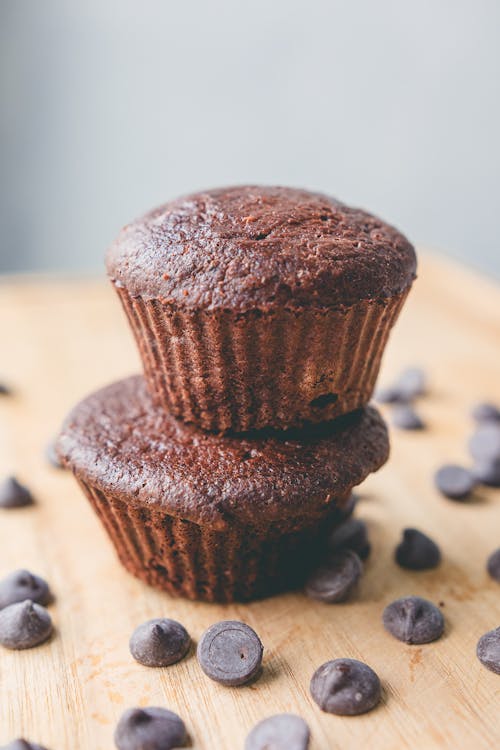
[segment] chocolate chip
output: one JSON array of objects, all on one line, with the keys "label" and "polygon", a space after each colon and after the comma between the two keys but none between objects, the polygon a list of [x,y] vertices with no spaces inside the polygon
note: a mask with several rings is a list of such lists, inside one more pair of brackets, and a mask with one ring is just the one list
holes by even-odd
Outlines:
[{"label": "chocolate chip", "polygon": [[11,395],[11,390],[4,382],[0,383],[0,395],[4,395],[6,396]]},{"label": "chocolate chip", "polygon": [[357,554],[351,550],[345,549],[331,555],[308,579],[305,589],[306,594],[311,598],[328,603],[339,603],[347,600],[356,587],[363,572],[363,565]]},{"label": "chocolate chip", "polygon": [[47,445],[45,449],[45,457],[47,462],[54,468],[61,469],[65,468],[60,459],[56,450],[55,441],[50,441]]},{"label": "chocolate chip", "polygon": [[138,626],[131,636],[129,645],[132,656],[143,665],[150,667],[163,667],[176,663],[186,655],[191,642],[190,636],[184,627],[177,621],[166,618],[159,618],[150,620]]},{"label": "chocolate chip", "polygon": [[245,750],[305,750],[309,747],[310,733],[309,727],[303,719],[297,715],[284,713],[272,716],[261,721],[252,729],[245,741]]},{"label": "chocolate chip", "polygon": [[420,531],[414,528],[407,528],[403,530],[403,536],[402,540],[395,550],[395,560],[401,567],[413,570],[423,570],[433,568],[439,565],[441,558],[440,550],[436,543],[426,535]]},{"label": "chocolate chip", "polygon": [[443,465],[435,474],[434,479],[436,488],[446,497],[459,500],[466,499],[472,492],[476,484],[476,480],[470,471],[459,465]]},{"label": "chocolate chip", "polygon": [[5,509],[22,507],[33,504],[33,498],[28,488],[20,484],[15,477],[12,476],[5,479],[0,485],[0,508],[5,508]]},{"label": "chocolate chip", "polygon": [[0,581],[0,610],[10,605],[18,602],[22,602],[28,599],[39,604],[45,605],[49,604],[52,598],[50,590],[46,581],[24,569],[20,569],[15,571]]},{"label": "chocolate chip", "polygon": [[472,469],[473,475],[478,482],[485,485],[495,487],[500,487],[500,459],[495,460],[486,460],[476,461]]},{"label": "chocolate chip", "polygon": [[23,739],[17,739],[4,746],[0,749],[1,750],[46,750],[41,746],[34,743],[29,742]]},{"label": "chocolate chip", "polygon": [[425,394],[427,389],[426,375],[423,369],[416,367],[409,367],[402,372],[396,381],[395,386],[401,395],[407,400],[412,400],[418,396]]},{"label": "chocolate chip", "polygon": [[324,664],[315,671],[310,684],[310,691],[314,700],[321,709],[326,712],[341,715],[356,715],[364,713],[372,709],[379,703],[381,695],[381,688],[380,681],[376,673],[365,663],[352,659],[335,659]]},{"label": "chocolate chip", "polygon": [[367,528],[365,522],[359,519],[349,519],[341,524],[332,531],[328,540],[328,547],[335,552],[346,549],[353,550],[363,561],[370,555],[371,547],[367,534]]},{"label": "chocolate chip", "polygon": [[187,732],[183,721],[178,715],[171,711],[157,707],[133,708],[126,711],[119,720],[114,735],[115,744],[118,750],[169,750],[184,746],[187,740]]},{"label": "chocolate chip", "polygon": [[18,650],[31,648],[45,642],[52,633],[52,622],[48,611],[43,607],[29,600],[9,605],[0,611],[0,644],[6,648]]},{"label": "chocolate chip", "polygon": [[492,578],[500,583],[500,548],[498,548],[490,555],[487,561],[487,570],[489,574]]},{"label": "chocolate chip", "polygon": [[486,633],[479,639],[476,650],[477,657],[482,664],[491,671],[500,674],[500,627]]},{"label": "chocolate chip", "polygon": [[377,390],[375,394],[375,399],[380,403],[395,403],[404,404],[413,400],[418,396],[425,394],[427,389],[425,372],[420,368],[414,367],[410,367],[402,372],[391,386]]},{"label": "chocolate chip", "polygon": [[263,645],[254,630],[244,623],[237,621],[221,621],[208,628],[200,639],[197,650],[197,655],[201,668],[210,678],[226,686],[238,686],[249,682],[260,670],[263,652]]},{"label": "chocolate chip", "polygon": [[357,494],[351,493],[346,502],[339,510],[341,515],[342,521],[344,521],[351,517],[357,504],[359,499]]},{"label": "chocolate chip", "polygon": [[495,405],[491,403],[483,402],[475,405],[471,412],[472,416],[475,420],[479,422],[488,421],[500,421],[500,409]]},{"label": "chocolate chip", "polygon": [[383,623],[387,631],[397,639],[409,644],[422,644],[437,640],[444,632],[444,620],[442,612],[431,602],[415,595],[398,599],[387,606],[383,613]]},{"label": "chocolate chip", "polygon": [[488,462],[500,460],[500,422],[494,422],[490,421],[481,423],[470,439],[468,445],[470,453],[476,461],[488,461]]},{"label": "chocolate chip", "polygon": [[425,428],[425,424],[413,408],[413,407],[408,404],[399,404],[394,406],[392,412],[391,421],[394,426],[400,429],[407,430],[419,430]]},{"label": "chocolate chip", "polygon": [[389,386],[381,389],[377,389],[374,395],[375,400],[380,403],[385,404],[391,404],[400,402],[404,401],[404,396],[400,392],[396,386]]}]

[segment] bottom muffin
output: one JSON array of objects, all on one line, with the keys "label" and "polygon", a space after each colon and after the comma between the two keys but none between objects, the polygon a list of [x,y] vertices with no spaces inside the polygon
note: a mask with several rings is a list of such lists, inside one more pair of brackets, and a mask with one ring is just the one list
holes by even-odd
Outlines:
[{"label": "bottom muffin", "polygon": [[124,566],[137,577],[172,594],[209,601],[249,600],[299,585],[320,552],[322,540],[342,517],[342,509],[353,487],[386,462],[389,450],[386,426],[376,410],[369,407],[329,423],[283,432],[270,432],[234,437],[204,433],[179,421],[153,404],[142,376],[135,376],[103,388],[78,404],[67,417],[56,447],[62,462],[71,469],[105,527]]}]

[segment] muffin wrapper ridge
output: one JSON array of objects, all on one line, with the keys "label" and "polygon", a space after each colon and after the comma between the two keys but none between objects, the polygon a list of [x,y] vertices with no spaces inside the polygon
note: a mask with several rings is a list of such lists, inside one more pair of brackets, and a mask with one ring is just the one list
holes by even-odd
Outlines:
[{"label": "muffin wrapper ridge", "polygon": [[80,478],[76,477],[113,543],[121,563],[131,573],[148,584],[172,594],[192,599],[221,602],[244,601],[265,596],[301,585],[311,566],[316,562],[325,537],[341,519],[341,508],[347,501],[348,493],[325,509],[325,514],[307,528],[288,533],[267,526],[265,530],[256,531],[246,526],[231,524],[228,529],[218,531],[168,514],[160,509],[142,504],[136,506],[102,492]]},{"label": "muffin wrapper ridge", "polygon": [[116,288],[138,344],[148,385],[155,401],[173,414],[206,430],[221,432],[239,432],[270,427],[281,429],[326,421],[364,406],[372,395],[387,340],[410,288],[392,297],[361,301],[345,309],[307,308],[296,310],[287,308],[270,312],[255,310],[238,314],[229,310],[183,310],[156,299],[147,300],[129,294],[124,287]]}]

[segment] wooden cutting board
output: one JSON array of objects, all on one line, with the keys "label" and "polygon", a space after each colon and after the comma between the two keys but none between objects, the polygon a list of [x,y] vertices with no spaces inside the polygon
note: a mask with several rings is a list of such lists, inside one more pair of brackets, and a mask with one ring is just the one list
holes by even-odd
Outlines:
[{"label": "wooden cutting board", "polygon": [[[477,398],[500,399],[500,291],[497,286],[445,260],[427,257],[420,263],[420,276],[390,342],[384,364],[382,382],[408,364],[420,364],[429,371],[431,391],[418,407],[429,428],[421,433],[392,432],[392,456],[387,466],[364,483],[358,515],[368,521],[374,548],[358,596],[348,604],[327,606],[294,593],[247,605],[219,606],[176,600],[146,587],[122,570],[103,531],[70,475],[47,466],[42,452],[69,408],[91,390],[140,368],[128,328],[112,291],[103,281],[58,279],[4,280],[0,286],[1,353],[0,378],[11,383],[16,395],[0,398],[0,476],[13,473],[30,486],[37,497],[37,507],[0,513],[0,576],[22,565],[49,579],[58,600],[51,608],[57,631],[52,641],[36,649],[19,653],[0,649],[0,745],[21,734],[54,750],[111,750],[114,727],[123,710],[131,706],[163,705],[181,714],[188,726],[194,750],[238,750],[255,722],[275,712],[294,711],[309,721],[312,732],[311,750],[432,748],[487,749],[500,746],[500,678],[481,666],[475,656],[476,641],[483,632],[500,625],[500,586],[489,580],[485,572],[486,555],[500,544],[500,490],[480,489],[473,502],[461,504],[442,499],[433,488],[432,473],[442,461],[468,462],[465,441],[473,426],[468,411]],[[136,624],[162,614],[182,621],[196,640],[207,626],[220,619],[242,619],[257,631],[265,645],[264,676],[254,685],[230,690],[212,682],[201,672],[194,655],[167,669],[152,670],[136,664],[128,653],[128,639]],[[310,699],[308,687],[311,674],[324,661],[340,656],[359,658],[374,667],[384,683],[384,699],[380,708],[362,717],[340,718],[322,713]],[[421,647],[405,646],[384,632],[380,617],[385,604],[403,594],[418,594],[443,603],[447,633],[439,642]],[[393,550],[403,527],[411,524],[431,534],[442,547],[444,562],[435,572],[410,573],[393,563]]]}]

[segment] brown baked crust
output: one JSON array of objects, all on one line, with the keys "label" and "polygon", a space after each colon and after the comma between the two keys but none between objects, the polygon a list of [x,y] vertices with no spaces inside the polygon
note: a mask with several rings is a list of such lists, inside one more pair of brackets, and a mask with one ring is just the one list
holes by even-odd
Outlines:
[{"label": "brown baked crust", "polygon": [[284,531],[311,524],[341,497],[344,501],[347,492],[387,461],[389,449],[386,426],[377,411],[370,407],[330,423],[305,430],[240,437],[219,436],[200,432],[154,406],[141,376],[135,376],[106,387],[80,402],[67,417],[58,441],[58,452],[63,462],[72,469],[79,480],[105,494],[134,506],[147,505],[179,518],[222,530],[234,522],[265,528],[267,524],[277,524]]},{"label": "brown baked crust", "polygon": [[264,311],[284,306],[293,308],[314,307],[343,308],[360,300],[386,298],[405,291],[415,277],[416,261],[414,249],[405,237],[394,228],[362,210],[349,207],[326,195],[284,187],[241,186],[206,191],[179,198],[152,211],[124,228],[108,252],[107,261],[108,273],[115,285],[125,287],[131,295],[160,301],[177,307],[206,310],[223,308],[242,312],[256,308]]}]

